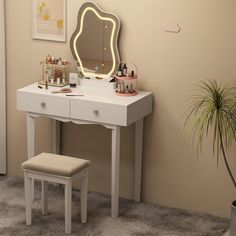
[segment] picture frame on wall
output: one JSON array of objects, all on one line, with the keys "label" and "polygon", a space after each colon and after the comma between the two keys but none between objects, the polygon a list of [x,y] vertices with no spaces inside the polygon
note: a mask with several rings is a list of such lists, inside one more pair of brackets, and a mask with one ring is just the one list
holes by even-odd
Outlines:
[{"label": "picture frame on wall", "polygon": [[33,39],[46,40],[62,42],[66,42],[66,0],[32,0],[33,2],[33,23],[32,27],[33,35],[32,34]]}]

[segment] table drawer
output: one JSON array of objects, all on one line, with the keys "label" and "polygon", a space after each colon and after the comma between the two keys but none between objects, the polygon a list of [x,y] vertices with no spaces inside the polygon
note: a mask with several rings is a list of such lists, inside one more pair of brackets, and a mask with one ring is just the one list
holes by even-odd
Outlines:
[{"label": "table drawer", "polygon": [[89,121],[93,121],[102,123],[113,124],[117,125],[126,126],[127,122],[127,111],[125,106],[106,103],[97,102],[77,99],[71,99],[71,118],[75,119],[79,119]]},{"label": "table drawer", "polygon": [[53,115],[63,117],[69,117],[70,113],[69,112],[69,99],[64,98],[56,95],[45,95],[20,91],[18,91],[17,94],[17,108],[24,111],[33,112],[42,114]]}]

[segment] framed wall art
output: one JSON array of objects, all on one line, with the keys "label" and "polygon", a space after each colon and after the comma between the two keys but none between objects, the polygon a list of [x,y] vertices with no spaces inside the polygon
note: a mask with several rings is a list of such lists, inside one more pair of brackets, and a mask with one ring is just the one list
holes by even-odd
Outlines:
[{"label": "framed wall art", "polygon": [[53,41],[66,42],[66,0],[33,0],[33,35],[33,39],[49,40]]}]

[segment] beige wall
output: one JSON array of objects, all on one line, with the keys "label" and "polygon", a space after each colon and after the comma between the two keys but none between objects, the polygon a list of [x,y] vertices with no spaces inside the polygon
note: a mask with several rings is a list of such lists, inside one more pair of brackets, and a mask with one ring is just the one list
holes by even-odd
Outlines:
[{"label": "beige wall", "polygon": [[[207,144],[204,153],[197,159],[195,150],[192,146],[187,131],[183,129],[184,120],[182,115],[187,106],[187,98],[193,91],[193,85],[204,79],[211,78],[234,83],[236,76],[236,16],[235,12],[236,0],[182,0],[178,1],[168,0],[127,1],[123,0],[97,0],[96,2],[105,10],[116,13],[120,17],[122,24],[120,39],[120,50],[122,59],[135,61],[139,69],[139,88],[154,92],[154,113],[145,120],[144,134],[143,171],[143,200],[147,202],[154,202],[173,207],[185,208],[208,212],[223,216],[229,216],[229,209],[231,201],[236,198],[236,192],[231,183],[221,160],[218,169],[211,152],[211,143]],[[72,60],[69,49],[69,38],[75,28],[77,13],[82,1],[76,0],[68,0],[68,39],[67,44],[33,40],[31,34],[32,9],[30,0],[6,0],[7,51],[7,133],[8,171],[9,175],[21,175],[20,166],[22,161],[26,160],[26,124],[25,113],[16,111],[16,89],[39,80],[40,70],[39,62],[48,54]],[[75,156],[79,155],[92,160],[92,167],[90,173],[90,190],[101,191],[106,193],[110,192],[110,131],[102,127],[84,126],[77,126],[73,124],[62,124],[62,147],[63,153]],[[133,126],[121,129],[121,179],[120,183],[121,195],[129,198],[133,197]],[[44,118],[37,120],[37,152],[51,151],[51,122]],[[170,19],[176,20],[182,29],[179,34],[167,33],[163,32],[163,24]],[[235,148],[231,154],[231,163],[236,176]]]}]

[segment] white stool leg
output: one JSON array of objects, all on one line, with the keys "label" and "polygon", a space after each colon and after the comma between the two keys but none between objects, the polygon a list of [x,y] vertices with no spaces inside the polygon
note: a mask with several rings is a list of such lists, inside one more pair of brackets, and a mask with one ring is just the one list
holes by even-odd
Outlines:
[{"label": "white stool leg", "polygon": [[48,185],[47,181],[42,181],[42,215],[46,215],[48,212]]},{"label": "white stool leg", "polygon": [[81,223],[86,223],[87,221],[87,199],[88,183],[88,169],[85,170],[85,174],[81,179],[81,185],[80,189],[81,199],[80,198],[81,204]]},{"label": "white stool leg", "polygon": [[32,188],[31,195],[31,201],[34,201],[34,196],[35,188],[35,184],[34,179],[32,179],[31,184],[31,190]]},{"label": "white stool leg", "polygon": [[32,179],[27,176],[27,172],[24,172],[25,191],[25,201],[26,217],[26,225],[31,225],[32,215]]},{"label": "white stool leg", "polygon": [[71,211],[72,195],[72,183],[71,179],[69,179],[65,186],[65,233],[70,234],[71,232]]}]

